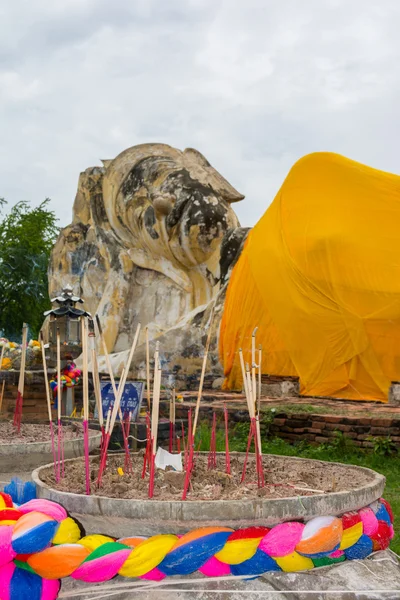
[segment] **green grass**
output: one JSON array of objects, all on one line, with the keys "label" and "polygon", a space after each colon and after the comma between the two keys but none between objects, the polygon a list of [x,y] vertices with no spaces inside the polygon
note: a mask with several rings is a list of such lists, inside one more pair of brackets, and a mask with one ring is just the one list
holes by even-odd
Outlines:
[{"label": "green grass", "polygon": [[267,412],[274,408],[276,413],[295,414],[330,414],[335,415],[339,414],[344,416],[364,418],[362,417],[373,418],[397,418],[399,413],[391,412],[389,408],[386,410],[377,412],[373,410],[364,409],[360,411],[358,410],[355,412],[343,407],[339,405],[336,409],[329,406],[325,406],[306,404],[300,404],[279,401],[274,404],[269,402],[267,406],[262,407],[262,412]]},{"label": "green grass", "polygon": [[[350,439],[338,433],[330,443],[313,446],[303,441],[293,445],[279,438],[271,438],[264,440],[262,445],[263,453],[292,456],[357,465],[370,468],[386,476],[386,486],[383,496],[391,504],[395,519],[394,526],[396,534],[391,543],[391,549],[400,555],[400,456],[398,452],[387,456],[378,453],[383,450],[378,444],[375,450],[363,450],[355,446]],[[229,432],[230,451],[246,451],[247,438],[249,427],[248,423],[238,423]],[[210,448],[211,429],[207,423],[201,423],[196,434],[197,441],[196,448],[201,439],[201,450],[206,451]],[[217,451],[225,451],[225,435],[223,429],[218,428],[216,438]]]}]

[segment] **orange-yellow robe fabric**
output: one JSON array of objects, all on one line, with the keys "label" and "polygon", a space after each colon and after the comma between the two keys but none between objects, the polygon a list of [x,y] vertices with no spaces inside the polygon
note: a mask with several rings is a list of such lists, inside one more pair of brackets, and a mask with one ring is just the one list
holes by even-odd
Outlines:
[{"label": "orange-yellow robe fabric", "polygon": [[332,153],[316,153],[304,157],[293,166],[272,204],[250,233],[230,279],[220,331],[220,356],[224,366],[226,388],[238,389],[242,383],[238,349],[242,346],[247,363],[251,363],[251,333],[258,326],[257,343],[262,345],[262,372],[267,374],[299,376],[303,395],[386,401],[391,381],[400,380],[400,177],[371,168]]}]

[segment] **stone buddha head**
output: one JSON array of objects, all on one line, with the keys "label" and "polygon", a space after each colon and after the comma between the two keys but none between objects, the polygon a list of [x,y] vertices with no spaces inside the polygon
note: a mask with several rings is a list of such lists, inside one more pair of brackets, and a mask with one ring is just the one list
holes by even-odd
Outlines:
[{"label": "stone buddha head", "polygon": [[103,161],[105,168],[103,179],[103,198],[104,206],[113,234],[128,253],[133,262],[139,266],[162,272],[185,287],[185,274],[188,270],[201,268],[215,274],[222,238],[227,230],[238,226],[238,220],[230,204],[243,198],[208,162],[201,153],[193,149],[181,151],[164,144],[144,144],[129,148],[110,161]]}]

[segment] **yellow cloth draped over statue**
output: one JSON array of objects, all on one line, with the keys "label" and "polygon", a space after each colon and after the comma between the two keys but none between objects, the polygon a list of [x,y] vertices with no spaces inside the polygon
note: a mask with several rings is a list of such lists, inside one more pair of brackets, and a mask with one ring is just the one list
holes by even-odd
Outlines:
[{"label": "yellow cloth draped over statue", "polygon": [[225,373],[225,387],[238,390],[242,383],[238,350],[241,346],[250,365],[251,332],[258,325],[257,343],[263,346],[262,372],[266,374],[299,376],[303,395],[356,399],[386,400],[391,381],[400,380],[400,177],[373,169],[332,153],[316,153],[304,157],[293,166],[272,204],[250,233],[229,282],[220,333],[220,354]]}]

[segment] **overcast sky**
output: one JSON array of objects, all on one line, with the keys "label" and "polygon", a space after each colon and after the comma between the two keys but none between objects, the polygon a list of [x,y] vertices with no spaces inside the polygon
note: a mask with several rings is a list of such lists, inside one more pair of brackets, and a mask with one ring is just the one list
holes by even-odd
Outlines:
[{"label": "overcast sky", "polygon": [[48,195],[63,227],[69,223],[79,172],[117,154],[129,146],[145,142],[163,142],[181,148],[196,147],[247,198],[236,208],[243,225],[253,225],[267,208],[292,164],[306,153],[323,150],[334,151],[383,170],[400,173],[400,0],[209,0],[0,0],[0,194],[11,203],[24,199],[36,205]]}]

